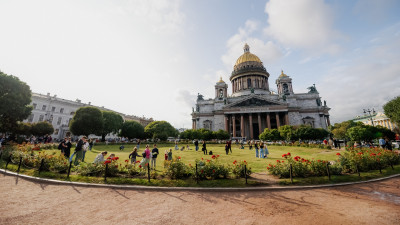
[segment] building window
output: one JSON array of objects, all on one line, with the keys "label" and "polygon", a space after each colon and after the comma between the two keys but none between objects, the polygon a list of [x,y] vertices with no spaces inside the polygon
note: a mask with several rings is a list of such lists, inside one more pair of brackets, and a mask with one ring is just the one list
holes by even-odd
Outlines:
[{"label": "building window", "polygon": [[53,115],[51,115],[49,119],[49,123],[52,123],[53,121]]},{"label": "building window", "polygon": [[57,123],[57,125],[60,125],[62,121],[62,117],[59,117]]},{"label": "building window", "polygon": [[59,131],[59,129],[55,129],[54,134],[54,135],[58,135]]},{"label": "building window", "polygon": [[39,118],[39,122],[42,122],[44,118],[44,115],[40,115]]},{"label": "building window", "polygon": [[42,108],[43,111],[47,110],[46,109],[46,105],[43,105]]},{"label": "building window", "polygon": [[207,120],[203,122],[203,127],[208,130],[212,130],[212,121],[208,120]]},{"label": "building window", "polygon": [[52,112],[55,112],[56,107],[52,107]]},{"label": "building window", "polygon": [[248,78],[247,81],[247,87],[250,88],[252,87],[252,83],[250,78]]},{"label": "building window", "polygon": [[35,103],[33,103],[33,109],[36,109],[37,108],[37,104]]},{"label": "building window", "polygon": [[61,108],[60,111],[60,113],[64,113],[64,108]]},{"label": "building window", "polygon": [[28,122],[31,122],[29,123],[33,122],[34,115],[32,113],[28,118]]}]

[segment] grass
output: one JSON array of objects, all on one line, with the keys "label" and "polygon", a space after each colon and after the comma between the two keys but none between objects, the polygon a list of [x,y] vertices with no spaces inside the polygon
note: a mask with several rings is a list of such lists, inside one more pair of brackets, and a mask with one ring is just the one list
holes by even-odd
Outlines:
[{"label": "grass", "polygon": [[[268,146],[270,155],[268,159],[263,159],[255,158],[255,151],[247,148],[241,150],[235,144],[232,147],[233,154],[226,155],[223,144],[209,144],[206,149],[212,150],[215,155],[220,155],[219,160],[225,164],[231,165],[234,160],[240,161],[246,160],[254,173],[266,173],[266,167],[269,163],[273,164],[278,160],[282,160],[282,154],[289,152],[294,156],[297,155],[309,159],[317,159],[333,161],[337,159],[336,153],[345,150],[333,150],[314,148],[275,146]],[[201,180],[198,185],[194,179],[172,180],[161,176],[163,170],[164,152],[170,148],[174,149],[174,144],[159,144],[158,147],[160,154],[157,161],[157,171],[159,175],[157,179],[151,179],[150,184],[145,177],[132,178],[114,177],[108,177],[106,183],[111,184],[126,184],[152,186],[181,187],[238,187],[268,185],[250,179],[247,186],[244,179]],[[400,165],[396,165],[393,171],[390,167],[382,170],[382,174],[377,171],[362,172],[360,177],[356,174],[348,174],[337,176],[332,176],[330,181],[325,177],[294,178],[293,180],[295,185],[325,184],[359,181],[382,177],[400,173]],[[105,183],[103,177],[91,177],[72,174],[68,179],[66,174],[61,174],[50,172],[43,172],[39,175],[38,170],[28,169],[22,167],[20,173],[32,176],[46,178],[79,182],[98,183]],[[104,151],[108,151],[108,155],[112,153],[119,157],[121,162],[128,158],[129,154],[136,145],[125,145],[125,150],[119,151],[119,145],[95,145],[92,151],[87,151],[85,161],[92,162],[98,153]],[[188,150],[173,150],[173,156],[180,156],[185,164],[194,164],[196,159],[211,159],[209,155],[205,156],[202,151]],[[281,185],[291,185],[290,179],[280,179],[278,183]],[[9,163],[8,170],[17,171],[18,165]],[[43,150],[50,154],[54,152],[59,155],[60,150]],[[0,160],[0,168],[5,168],[5,162]],[[139,152],[143,152],[145,146],[141,144]],[[194,149],[193,144],[189,147]]]},{"label": "grass", "polygon": [[[208,151],[212,150],[214,155],[220,155],[219,159],[222,163],[231,165],[234,160],[240,161],[245,160],[247,161],[253,172],[267,172],[266,168],[269,163],[274,163],[278,160],[282,160],[282,154],[289,152],[293,155],[297,155],[309,159],[316,158],[314,159],[328,160],[332,161],[337,159],[336,153],[341,151],[337,150],[332,150],[313,148],[296,147],[274,146],[268,146],[269,154],[268,159],[255,158],[255,150],[249,150],[247,146],[245,149],[239,149],[238,145],[232,145],[232,155],[230,152],[227,156],[224,149],[225,145],[221,144],[208,144],[207,147]],[[172,147],[173,157],[180,156],[185,164],[190,164],[194,165],[196,159],[211,159],[211,156],[202,154],[204,153],[200,150],[196,152],[194,149],[194,145],[190,145],[191,150],[174,150],[174,144],[160,144],[156,146],[159,150],[160,154],[157,159],[157,166],[156,170],[163,171],[164,154],[166,149],[167,150]],[[136,145],[124,145],[125,149],[121,151],[119,149],[119,145],[95,145],[91,152],[89,150],[86,154],[85,161],[89,162],[93,162],[96,155],[103,151],[108,151],[108,154],[113,153],[120,158],[121,162],[128,158],[129,155]],[[144,152],[145,146],[141,145],[138,153]],[[151,144],[150,149],[154,148]],[[182,147],[183,145],[178,146]]]}]

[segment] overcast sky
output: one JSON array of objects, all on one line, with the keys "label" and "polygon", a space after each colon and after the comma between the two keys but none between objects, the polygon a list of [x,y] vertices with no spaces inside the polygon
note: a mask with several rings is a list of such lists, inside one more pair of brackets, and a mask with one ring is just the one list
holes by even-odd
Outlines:
[{"label": "overcast sky", "polygon": [[15,75],[28,84],[33,92],[45,94],[49,92],[65,99],[77,99],[128,114],[169,121],[177,128],[191,128],[191,114],[198,92],[209,98],[214,98],[214,86],[220,76],[228,83],[231,94],[229,76],[236,60],[243,52],[243,45],[248,42],[251,52],[259,56],[270,75],[269,81],[271,90],[276,89],[275,82],[282,68],[292,79],[295,93],[304,93],[313,83],[330,108],[331,120],[338,123],[361,114],[364,108],[380,109],[384,103],[400,95],[400,1],[392,0],[329,1],[317,0],[272,0],[268,1],[216,0],[186,1],[144,0],[120,1],[104,0],[78,1],[38,0],[32,1],[0,0],[0,70],[6,74]]}]

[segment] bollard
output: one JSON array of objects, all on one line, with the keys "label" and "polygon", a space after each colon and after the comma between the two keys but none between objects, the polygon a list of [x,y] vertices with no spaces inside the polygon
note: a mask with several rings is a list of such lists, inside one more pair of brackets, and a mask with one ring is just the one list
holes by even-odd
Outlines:
[{"label": "bollard", "polygon": [[379,163],[378,161],[378,165],[379,169],[381,175],[382,174],[381,167],[380,161]]},{"label": "bollard", "polygon": [[22,163],[22,157],[21,155],[19,165],[17,170],[17,174],[19,174],[21,165]]},{"label": "bollard", "polygon": [[106,164],[105,173],[104,178],[104,182],[108,181],[106,180],[107,178],[108,168],[108,164]]},{"label": "bollard", "polygon": [[331,180],[330,168],[329,167],[329,161],[326,165],[327,171],[328,179]]},{"label": "bollard", "polygon": [[2,160],[2,157],[1,159],[2,155],[2,150],[0,153],[0,160]]},{"label": "bollard", "polygon": [[290,176],[291,184],[293,184],[293,168],[291,163],[290,165],[290,169],[289,173],[290,171]]},{"label": "bollard", "polygon": [[245,165],[244,164],[245,168],[245,172],[244,170],[245,174],[245,180],[246,184],[248,184],[247,179],[247,166]]},{"label": "bollard", "polygon": [[44,159],[42,159],[41,162],[39,169],[39,176],[43,168],[44,163]]},{"label": "bollard", "polygon": [[67,178],[69,178],[70,172],[72,165],[72,161],[71,161],[68,169]]},{"label": "bollard", "polygon": [[147,165],[148,171],[148,182],[150,182],[150,165],[149,164]]},{"label": "bollard", "polygon": [[198,176],[198,166],[196,162],[196,170],[195,172],[196,180],[197,185],[199,181]]},{"label": "bollard", "polygon": [[356,164],[356,167],[359,178],[360,177],[360,173],[358,164]]}]

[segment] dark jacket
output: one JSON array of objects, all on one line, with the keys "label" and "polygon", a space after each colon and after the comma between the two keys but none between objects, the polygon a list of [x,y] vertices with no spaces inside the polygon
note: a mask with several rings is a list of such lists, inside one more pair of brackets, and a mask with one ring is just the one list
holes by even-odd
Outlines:
[{"label": "dark jacket", "polygon": [[153,148],[155,149],[152,149],[152,155],[153,153],[152,158],[157,158],[158,153],[159,155],[159,150],[157,148]]},{"label": "dark jacket", "polygon": [[82,139],[80,139],[77,144],[76,149],[75,147],[75,151],[82,151],[82,148],[84,143]]}]

